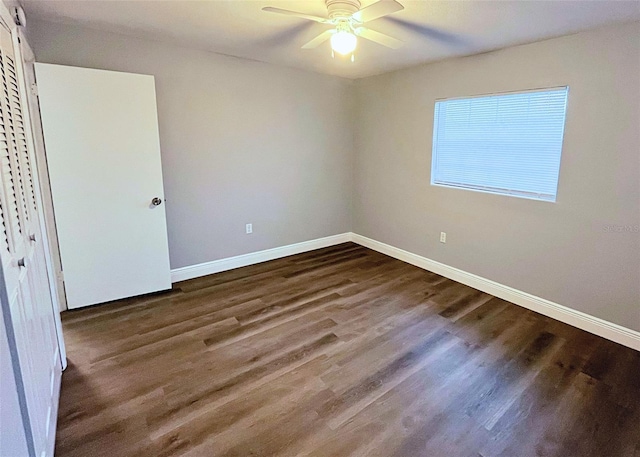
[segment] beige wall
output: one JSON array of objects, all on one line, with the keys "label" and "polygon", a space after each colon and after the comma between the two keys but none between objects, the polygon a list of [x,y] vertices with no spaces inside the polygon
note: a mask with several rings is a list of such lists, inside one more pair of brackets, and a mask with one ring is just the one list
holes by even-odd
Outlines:
[{"label": "beige wall", "polygon": [[[354,199],[354,232],[372,238],[636,330],[640,330],[640,114],[640,23],[574,35],[471,57],[454,59],[357,81],[356,172]],[[437,98],[568,85],[570,89],[557,202],[552,203],[430,186],[430,172],[434,103]],[[632,226],[632,232],[608,232],[610,226]],[[438,243],[441,230],[447,232],[447,244]]]},{"label": "beige wall", "polygon": [[[155,75],[156,83],[171,262],[172,269],[345,232],[351,229],[351,200],[353,144],[350,95],[352,83],[347,80],[128,37],[89,29],[34,20],[29,22],[29,40],[39,62],[149,74]],[[253,234],[245,235],[245,223],[253,223]]]}]

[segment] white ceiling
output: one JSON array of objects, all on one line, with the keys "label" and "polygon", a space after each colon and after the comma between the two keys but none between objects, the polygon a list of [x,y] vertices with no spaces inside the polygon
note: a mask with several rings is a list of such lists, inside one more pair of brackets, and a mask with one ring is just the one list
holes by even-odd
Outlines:
[{"label": "white ceiling", "polygon": [[[474,1],[460,0],[438,1],[399,0],[406,9],[387,17],[367,23],[368,27],[403,40],[405,44],[401,49],[393,50],[359,39],[355,63],[331,58],[329,42],[313,50],[301,50],[302,45],[326,29],[325,25],[291,17],[260,11],[262,7],[270,5],[326,17],[324,0],[268,1],[248,0],[202,1],[168,0],[80,0],[21,0],[27,14],[27,20],[34,18],[77,24],[138,37],[170,42],[215,52],[351,78],[357,78],[386,72],[420,63],[473,54],[576,32],[614,23],[640,20],[640,1],[522,1]],[[375,0],[362,0],[363,8]]]}]

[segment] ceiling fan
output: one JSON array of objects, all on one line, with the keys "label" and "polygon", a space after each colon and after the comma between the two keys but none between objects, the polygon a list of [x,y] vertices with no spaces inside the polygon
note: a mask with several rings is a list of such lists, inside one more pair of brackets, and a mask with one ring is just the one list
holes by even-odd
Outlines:
[{"label": "ceiling fan", "polygon": [[330,39],[332,51],[345,56],[351,55],[351,61],[354,61],[354,54],[357,44],[357,38],[360,37],[393,49],[399,48],[404,43],[395,38],[363,26],[362,24],[405,9],[397,0],[381,0],[361,9],[361,2],[357,0],[325,0],[328,13],[328,18],[272,7],[264,7],[262,11],[265,11],[293,16],[332,26],[334,27],[325,31],[304,45],[302,49],[313,49]]}]

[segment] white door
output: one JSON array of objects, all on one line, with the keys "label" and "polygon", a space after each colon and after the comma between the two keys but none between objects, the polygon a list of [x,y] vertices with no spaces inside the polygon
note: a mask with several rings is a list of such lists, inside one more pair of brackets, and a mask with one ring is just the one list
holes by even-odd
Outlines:
[{"label": "white door", "polygon": [[171,288],[154,80],[154,76],[36,63],[36,74],[42,123],[67,302],[70,309]]},{"label": "white door", "polygon": [[19,78],[20,71],[11,34],[5,23],[0,20],[0,88],[0,149],[1,178],[0,195],[0,221],[2,225],[0,236],[0,254],[6,295],[1,297],[5,324],[11,331],[9,345],[14,348],[21,376],[20,381],[26,404],[26,414],[29,423],[28,442],[35,456],[53,455],[56,418],[61,370],[61,364],[56,332],[55,320],[41,241],[42,226],[39,216],[39,202],[36,197],[37,179],[33,171],[34,163],[24,99],[24,86]]}]

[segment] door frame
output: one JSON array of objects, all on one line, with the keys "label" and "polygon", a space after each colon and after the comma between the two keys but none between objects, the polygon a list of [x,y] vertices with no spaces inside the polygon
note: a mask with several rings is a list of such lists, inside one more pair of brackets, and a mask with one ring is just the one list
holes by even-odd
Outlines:
[{"label": "door frame", "polygon": [[[50,268],[50,280],[52,292],[56,305],[60,312],[68,309],[65,295],[63,273],[58,243],[54,211],[47,164],[46,148],[44,142],[43,131],[40,119],[38,93],[37,95],[37,82],[34,87],[26,87],[26,95],[29,111],[29,123],[31,127],[31,136],[37,169],[39,202],[42,209],[41,214],[47,236],[45,241],[46,249],[47,264]],[[27,79],[24,73],[24,67],[36,63],[35,55],[22,29],[18,27],[18,32],[21,62],[20,75],[23,84],[27,85]],[[38,111],[32,113],[32,107],[38,107]],[[35,70],[34,75],[35,82]]]}]

